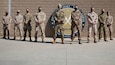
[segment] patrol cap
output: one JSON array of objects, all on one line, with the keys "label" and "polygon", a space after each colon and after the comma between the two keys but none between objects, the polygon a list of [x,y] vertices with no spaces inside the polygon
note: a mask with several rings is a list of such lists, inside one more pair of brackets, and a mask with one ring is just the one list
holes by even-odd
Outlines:
[{"label": "patrol cap", "polygon": [[75,7],[78,8],[78,5],[76,3]]},{"label": "patrol cap", "polygon": [[17,10],[17,13],[20,13],[20,10]]},{"label": "patrol cap", "polygon": [[105,9],[101,9],[101,11],[105,12]]},{"label": "patrol cap", "polygon": [[26,10],[27,11],[29,11],[28,7]]},{"label": "patrol cap", "polygon": [[41,10],[43,8],[39,7],[37,8]]},{"label": "patrol cap", "polygon": [[58,4],[58,8],[61,8],[63,6],[60,4]]}]

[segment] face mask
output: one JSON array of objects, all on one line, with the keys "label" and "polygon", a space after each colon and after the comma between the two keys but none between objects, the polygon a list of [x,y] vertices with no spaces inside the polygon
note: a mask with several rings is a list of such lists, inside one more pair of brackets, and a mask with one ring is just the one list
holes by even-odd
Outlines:
[{"label": "face mask", "polygon": [[41,12],[41,9],[39,9],[39,12]]},{"label": "face mask", "polygon": [[104,11],[101,12],[104,13]]},{"label": "face mask", "polygon": [[9,13],[6,13],[6,17],[8,14]]},{"label": "face mask", "polygon": [[30,11],[25,11],[28,13]]},{"label": "face mask", "polygon": [[76,10],[78,10],[78,8],[73,8]]}]

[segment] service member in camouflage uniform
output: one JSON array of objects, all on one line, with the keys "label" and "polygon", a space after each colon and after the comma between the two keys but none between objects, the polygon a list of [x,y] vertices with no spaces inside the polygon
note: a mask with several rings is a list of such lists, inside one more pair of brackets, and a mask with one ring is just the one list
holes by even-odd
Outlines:
[{"label": "service member in camouflage uniform", "polygon": [[60,3],[58,6],[58,10],[55,15],[54,18],[55,16],[55,24],[54,35],[54,39],[53,44],[56,43],[56,39],[58,30],[59,30],[61,34],[61,40],[63,45],[64,43],[64,33],[63,26],[65,18],[64,11],[62,11],[62,5]]},{"label": "service member in camouflage uniform", "polygon": [[10,30],[10,25],[12,20],[11,16],[8,15],[8,12],[5,12],[5,14],[2,19],[3,19],[3,23],[2,21],[3,27],[3,38],[6,39],[6,33],[7,31],[8,38],[9,40]]},{"label": "service member in camouflage uniform", "polygon": [[44,23],[46,19],[46,14],[43,12],[41,7],[38,8],[38,13],[36,13],[35,18],[36,25],[35,34],[35,42],[37,42],[37,37],[38,31],[40,28],[41,34],[42,42],[44,42],[45,34],[45,23]]},{"label": "service member in camouflage uniform", "polygon": [[75,37],[75,33],[77,29],[78,31],[78,36],[79,44],[81,44],[81,36],[82,24],[82,17],[81,13],[78,9],[78,7],[79,6],[75,5],[75,9],[71,14],[72,25],[71,26],[71,38],[72,42],[70,43],[72,43]]},{"label": "service member in camouflage uniform", "polygon": [[16,38],[17,30],[19,30],[20,40],[22,39],[23,33],[23,26],[22,25],[23,21],[23,17],[20,13],[20,10],[17,10],[17,13],[14,19],[14,41]]},{"label": "service member in camouflage uniform", "polygon": [[88,22],[88,32],[87,43],[89,43],[91,35],[92,30],[94,35],[94,37],[93,35],[94,39],[94,43],[97,43],[97,29],[98,17],[97,13],[95,13],[95,11],[94,7],[91,7],[91,11],[89,12],[87,16]]},{"label": "service member in camouflage uniform", "polygon": [[107,19],[107,14],[105,13],[105,9],[103,9],[102,8],[101,13],[98,17],[99,23],[99,29],[98,27],[99,33],[99,42],[102,37],[102,29],[104,33],[103,32],[104,36],[104,41],[108,42],[107,41],[106,29]]},{"label": "service member in camouflage uniform", "polygon": [[113,20],[113,16],[110,15],[110,12],[107,12],[107,26],[109,30],[109,31],[110,40],[113,40],[112,36],[113,32],[113,26],[112,28]]},{"label": "service member in camouflage uniform", "polygon": [[28,31],[30,39],[30,41],[32,41],[31,36],[32,25],[31,27],[32,16],[29,11],[29,9],[26,9],[26,14],[24,16],[24,37],[23,41],[27,40],[26,39],[27,31]]}]

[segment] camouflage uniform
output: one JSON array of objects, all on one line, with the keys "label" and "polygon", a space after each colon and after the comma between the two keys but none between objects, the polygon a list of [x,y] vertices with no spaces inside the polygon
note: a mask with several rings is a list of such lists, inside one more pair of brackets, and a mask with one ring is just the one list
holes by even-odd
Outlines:
[{"label": "camouflage uniform", "polygon": [[100,14],[98,18],[99,22],[99,29],[98,27],[99,33],[99,41],[102,37],[102,29],[104,33],[104,41],[107,41],[106,28],[107,18],[107,14],[103,13],[104,14]]},{"label": "camouflage uniform", "polygon": [[61,8],[58,12],[57,10],[55,17],[54,15],[55,19],[55,23],[54,36],[54,44],[57,36],[57,32],[60,31],[61,35],[62,44],[64,44],[64,34],[63,25],[65,18],[64,12],[62,10]]},{"label": "camouflage uniform", "polygon": [[46,14],[45,13],[41,11],[42,12],[36,13],[35,18],[36,25],[35,36],[35,41],[37,41],[37,34],[39,29],[40,29],[42,38],[42,43],[44,41],[45,35],[45,24],[44,23],[46,19]]},{"label": "camouflage uniform", "polygon": [[112,28],[113,20],[113,16],[109,15],[108,17],[107,15],[107,26],[109,30],[109,32],[110,40],[114,40],[112,39],[113,27]]},{"label": "camouflage uniform", "polygon": [[19,30],[20,39],[22,39],[23,33],[23,29],[22,25],[23,21],[23,16],[20,14],[19,14],[15,16],[14,21],[14,40],[16,37],[17,30]]},{"label": "camouflage uniform", "polygon": [[[88,18],[88,42],[89,42],[91,35],[92,30],[93,28],[94,37],[94,41],[96,44],[97,34],[97,28],[98,16],[95,12],[89,12],[87,16]],[[95,23],[95,24],[94,25],[94,23]]]},{"label": "camouflage uniform", "polygon": [[71,25],[71,35],[72,43],[75,37],[75,33],[77,29],[78,31],[78,39],[80,44],[81,36],[82,24],[82,16],[80,11],[78,10],[74,11],[71,13],[72,24]]},{"label": "camouflage uniform", "polygon": [[11,16],[10,16],[6,15],[8,16],[3,16],[3,23],[2,21],[3,25],[3,36],[4,34],[3,38],[6,38],[6,30],[7,32],[8,38],[9,40],[10,30],[10,25],[12,20]]},{"label": "camouflage uniform", "polygon": [[32,25],[31,27],[32,15],[29,13],[28,13],[24,15],[24,37],[23,41],[25,41],[27,30],[29,33],[30,41],[33,41],[31,39],[31,35]]}]

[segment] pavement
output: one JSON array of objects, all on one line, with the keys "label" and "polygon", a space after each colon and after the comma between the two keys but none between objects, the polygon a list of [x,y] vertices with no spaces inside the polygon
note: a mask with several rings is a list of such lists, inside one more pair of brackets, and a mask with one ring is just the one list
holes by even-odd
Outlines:
[{"label": "pavement", "polygon": [[12,40],[0,39],[0,65],[115,65],[115,37],[113,41],[109,40],[109,42],[104,42],[102,39],[101,41],[97,43],[93,43],[93,39],[90,43],[86,43],[86,38],[83,38],[82,40],[82,44],[78,44],[77,37],[75,40],[73,44],[68,44],[70,43],[70,39],[69,38],[65,38],[65,44],[61,44],[61,40],[59,39],[57,39],[57,44],[52,44],[50,43],[54,40],[51,38],[46,38],[44,43],[42,43],[40,38],[38,38],[38,42],[21,41],[18,40],[20,39],[14,40]]}]

